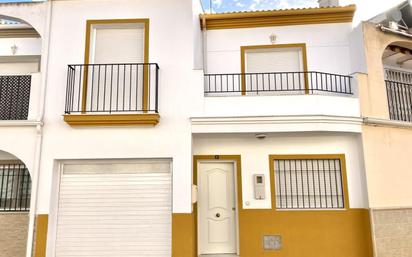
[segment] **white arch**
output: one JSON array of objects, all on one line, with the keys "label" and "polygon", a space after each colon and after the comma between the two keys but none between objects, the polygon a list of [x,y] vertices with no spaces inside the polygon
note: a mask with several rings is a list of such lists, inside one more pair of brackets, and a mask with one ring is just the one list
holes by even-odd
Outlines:
[{"label": "white arch", "polygon": [[0,3],[0,18],[20,21],[24,23],[28,24],[34,28],[39,34],[43,38],[45,34],[47,17],[47,7],[46,2],[35,2],[33,3]]},{"label": "white arch", "polygon": [[0,157],[2,157],[7,156],[11,158],[4,159],[0,159],[1,160],[16,160],[20,161],[25,165],[29,172],[31,177],[33,176],[31,170],[31,168],[27,165],[26,161],[21,158],[19,158],[19,156],[9,151],[5,150],[1,148],[0,149]]}]

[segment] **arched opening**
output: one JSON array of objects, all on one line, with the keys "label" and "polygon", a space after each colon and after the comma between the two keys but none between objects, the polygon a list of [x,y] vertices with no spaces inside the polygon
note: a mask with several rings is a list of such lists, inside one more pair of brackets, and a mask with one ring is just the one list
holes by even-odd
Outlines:
[{"label": "arched opening", "polygon": [[15,156],[0,150],[0,212],[25,212],[29,211],[30,207],[31,183],[31,179],[30,174],[25,164]]},{"label": "arched opening", "polygon": [[409,122],[412,122],[412,42],[393,42],[386,47],[382,56],[382,61],[384,69],[385,80],[389,109],[389,113],[390,119]]},{"label": "arched opening", "polygon": [[35,97],[40,87],[41,52],[42,46],[40,35],[31,25],[18,18],[15,18],[0,14],[0,88],[0,120],[28,120],[35,116],[37,99]]},{"label": "arched opening", "polygon": [[29,227],[29,214],[31,198],[31,176],[25,164],[17,157],[10,153],[0,150],[0,223],[2,240],[0,240],[0,248],[2,251],[2,256],[7,256],[22,257],[26,256],[27,242]]}]

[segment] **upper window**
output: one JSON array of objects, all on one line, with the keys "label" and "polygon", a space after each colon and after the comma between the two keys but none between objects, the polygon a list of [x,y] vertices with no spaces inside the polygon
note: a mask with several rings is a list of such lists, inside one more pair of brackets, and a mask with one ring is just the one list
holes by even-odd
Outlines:
[{"label": "upper window", "polygon": [[298,156],[294,157],[288,156],[272,156],[273,167],[275,187],[275,199],[277,209],[342,209],[346,207],[345,190],[344,158],[340,156]]},{"label": "upper window", "polygon": [[145,23],[124,23],[118,24],[116,23],[112,24],[108,23],[106,24],[96,24],[92,25],[90,33],[91,33],[90,50],[90,63],[100,64],[113,63],[141,63],[145,62],[144,58],[145,54]]},{"label": "upper window", "polygon": [[260,48],[256,47],[252,47],[250,48],[246,47],[245,52],[245,73],[254,73],[287,72],[299,72],[304,70],[303,66],[302,47],[281,47],[269,46]]},{"label": "upper window", "polygon": [[308,88],[307,64],[306,57],[306,44],[282,44],[280,45],[268,45],[246,46],[241,47],[241,60],[242,82],[242,91],[253,93],[262,92],[279,92],[283,91],[301,93],[307,92]]},{"label": "upper window", "polygon": [[65,113],[64,120],[71,125],[155,125],[159,122],[158,105],[158,86],[159,66],[155,63],[149,63],[149,19],[112,19],[108,20],[88,20],[86,28],[85,59],[84,65],[69,65],[68,70]]}]

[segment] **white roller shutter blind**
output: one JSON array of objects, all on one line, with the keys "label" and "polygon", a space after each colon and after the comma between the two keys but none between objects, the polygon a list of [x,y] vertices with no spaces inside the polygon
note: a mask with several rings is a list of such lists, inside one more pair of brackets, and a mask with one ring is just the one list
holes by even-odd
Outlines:
[{"label": "white roller shutter blind", "polygon": [[134,26],[127,24],[126,25],[108,26],[98,26],[94,28],[94,50],[92,52],[94,63],[98,64],[113,63],[140,63],[144,62],[144,26],[141,24],[134,24]]},{"label": "white roller shutter blind", "polygon": [[82,256],[95,257],[137,257],[144,257],[148,256],[171,257],[171,175],[169,162],[159,162],[147,161],[137,163],[115,164],[65,165],[61,177],[59,199],[56,246],[56,257]]},{"label": "white roller shutter blind", "polygon": [[279,49],[273,48],[268,49],[250,50],[246,51],[246,72],[249,73],[276,72],[298,72],[303,70],[302,60],[301,53],[302,52],[300,48],[283,48]]}]

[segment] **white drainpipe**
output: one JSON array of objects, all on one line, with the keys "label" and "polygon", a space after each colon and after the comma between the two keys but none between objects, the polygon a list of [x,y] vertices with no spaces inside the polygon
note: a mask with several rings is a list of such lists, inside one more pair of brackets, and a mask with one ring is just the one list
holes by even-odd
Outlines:
[{"label": "white drainpipe", "polygon": [[34,242],[34,229],[37,211],[37,203],[39,183],[39,179],[41,171],[41,159],[43,136],[43,123],[45,111],[45,107],[47,83],[47,75],[49,59],[50,39],[51,24],[52,12],[52,1],[48,1],[47,15],[44,33],[42,40],[42,61],[43,63],[41,67],[41,84],[42,90],[40,90],[40,99],[39,104],[40,106],[37,118],[36,119],[39,123],[36,128],[37,135],[35,148],[34,159],[32,186],[31,199],[29,218],[29,226],[28,231],[27,244],[26,257],[32,257],[32,254]]}]

